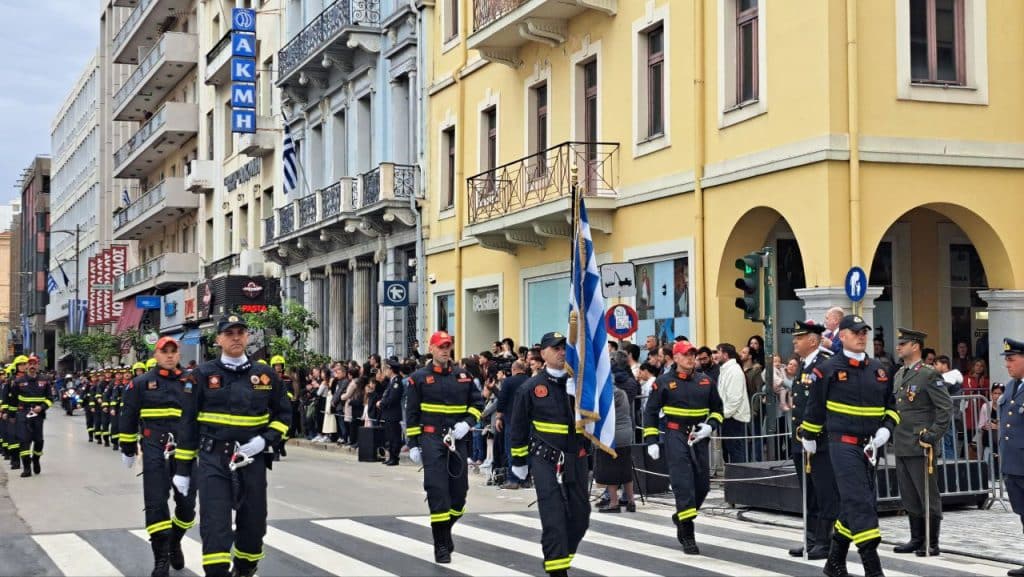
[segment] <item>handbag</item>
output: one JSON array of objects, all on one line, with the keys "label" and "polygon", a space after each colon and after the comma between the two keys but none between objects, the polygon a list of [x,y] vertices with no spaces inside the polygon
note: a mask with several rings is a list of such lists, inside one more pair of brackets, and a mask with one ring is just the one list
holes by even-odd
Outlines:
[{"label": "handbag", "polygon": [[305,415],[307,419],[311,419],[315,418],[316,412],[316,407],[315,403],[309,403],[306,408]]}]

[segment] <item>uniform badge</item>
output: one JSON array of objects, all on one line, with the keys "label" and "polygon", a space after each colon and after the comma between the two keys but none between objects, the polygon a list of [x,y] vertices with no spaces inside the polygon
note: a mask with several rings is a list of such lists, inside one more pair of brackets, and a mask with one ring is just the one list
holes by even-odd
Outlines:
[{"label": "uniform badge", "polygon": [[879,368],[876,373],[878,380],[882,382],[885,382],[889,380],[887,375],[884,369],[880,368]]},{"label": "uniform badge", "polygon": [[431,375],[429,375],[425,377],[425,380],[426,384],[432,384],[435,382],[435,378]]},{"label": "uniform badge", "polygon": [[707,378],[702,378],[698,384],[701,386],[707,386],[711,385],[711,380]]},{"label": "uniform badge", "polygon": [[534,388],[534,393],[537,398],[544,398],[548,396],[548,388],[544,385],[539,385]]},{"label": "uniform badge", "polygon": [[396,381],[393,386],[394,389],[398,389],[400,387],[400,383]]},{"label": "uniform badge", "polygon": [[154,390],[158,388],[158,383],[155,381],[149,381],[147,384],[147,390]]},{"label": "uniform badge", "polygon": [[192,392],[192,382],[188,381],[185,381],[183,390],[185,394],[186,393],[191,394]]},{"label": "uniform badge", "polygon": [[260,383],[264,385],[268,385],[271,381],[270,377],[266,374],[262,374],[259,378]]},{"label": "uniform badge", "polygon": [[208,389],[217,389],[221,388],[221,380],[218,375],[214,375],[208,378]]},{"label": "uniform badge", "polygon": [[839,381],[844,381],[844,382],[848,380],[848,375],[846,371],[838,371],[837,373],[837,377]]},{"label": "uniform badge", "polygon": [[674,381],[670,381],[669,385],[669,389],[671,390],[675,390],[677,387],[677,383]]},{"label": "uniform badge", "polygon": [[258,375],[252,375],[250,379],[251,384],[256,385],[260,383],[260,379]]}]

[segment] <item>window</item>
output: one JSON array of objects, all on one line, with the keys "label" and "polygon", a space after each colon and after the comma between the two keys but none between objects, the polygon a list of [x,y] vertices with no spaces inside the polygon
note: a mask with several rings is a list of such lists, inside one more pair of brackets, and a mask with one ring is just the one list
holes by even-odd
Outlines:
[{"label": "window", "polygon": [[446,209],[454,206],[455,196],[456,152],[456,131],[455,127],[449,127],[442,132],[442,143],[441,150],[443,155],[442,160],[442,182],[443,198],[442,207]]},{"label": "window", "polygon": [[565,314],[564,307],[565,296],[569,293],[570,284],[568,275],[557,275],[557,276],[526,280],[526,343],[535,343],[540,342],[542,336],[549,331],[558,331],[563,330]]},{"label": "window", "polygon": [[965,61],[964,0],[910,0],[910,49],[912,82],[917,83],[952,85],[966,85]]},{"label": "window", "polygon": [[224,125],[224,151],[223,158],[226,159],[233,155],[234,149],[234,136],[231,125],[232,119],[232,109],[230,101],[227,101],[224,105],[224,117],[223,121]]},{"label": "window", "polygon": [[636,308],[639,318],[638,333],[645,336],[653,334],[665,342],[672,342],[677,335],[691,335],[691,327],[688,254],[635,262],[636,288]]},{"label": "window", "polygon": [[758,12],[758,0],[736,0],[737,4],[736,15],[736,58],[737,62],[736,71],[737,76],[736,85],[736,101],[738,105],[757,100],[758,96],[758,32],[757,28]]},{"label": "window", "polygon": [[531,134],[529,145],[529,153],[534,156],[532,179],[544,178],[547,172],[546,153],[548,146],[548,84],[544,82],[532,88],[530,94],[532,110],[531,119],[532,119]]},{"label": "window", "polygon": [[214,111],[210,110],[206,116],[207,153],[207,159],[214,160],[214,136],[215,132]]},{"label": "window", "polygon": [[598,72],[597,59],[594,58],[582,64],[583,80],[583,121],[584,159],[586,163],[586,175],[583,181],[587,191],[595,191],[595,166],[597,162],[598,124],[599,117],[598,103]]},{"label": "window", "polygon": [[360,173],[364,173],[369,171],[374,167],[373,150],[374,142],[373,138],[372,107],[372,99],[370,95],[367,95],[358,99],[357,108],[357,141],[358,147],[356,151],[357,155],[358,167]]},{"label": "window", "polygon": [[449,333],[453,333],[455,329],[455,306],[453,293],[442,294],[436,295],[435,300],[436,305],[435,310],[435,329],[438,331],[444,331]]},{"label": "window", "polygon": [[233,214],[229,213],[225,215],[225,239],[224,254],[229,255],[234,253],[233,244],[234,240],[233,235],[234,235]]},{"label": "window", "polygon": [[444,19],[445,43],[450,42],[456,39],[459,33],[459,6],[460,0],[446,0]]},{"label": "window", "polygon": [[649,138],[664,134],[664,27],[660,25],[647,33],[647,101],[648,105],[647,122],[647,137]]},{"label": "window", "polygon": [[497,111],[495,107],[491,107],[484,111],[483,115],[484,137],[484,171],[492,171],[497,165]]},{"label": "window", "polygon": [[332,142],[334,154],[333,164],[334,174],[333,182],[338,182],[342,177],[349,176],[348,165],[348,139],[346,116],[346,112],[343,108],[333,115]]}]

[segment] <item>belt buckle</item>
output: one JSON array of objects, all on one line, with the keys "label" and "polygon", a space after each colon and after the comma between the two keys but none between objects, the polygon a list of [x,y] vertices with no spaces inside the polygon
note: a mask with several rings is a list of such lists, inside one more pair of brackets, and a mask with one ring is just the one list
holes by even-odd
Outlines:
[{"label": "belt buckle", "polygon": [[241,445],[237,442],[235,442],[233,451],[228,465],[231,472],[235,472],[237,469],[245,467],[253,462],[253,458],[246,455],[240,452]]},{"label": "belt buckle", "polygon": [[665,426],[669,429],[674,430],[680,430],[681,427],[679,423],[671,421],[667,421]]},{"label": "belt buckle", "polygon": [[842,443],[856,445],[860,446],[860,438],[856,436],[852,435],[841,435],[840,440]]}]

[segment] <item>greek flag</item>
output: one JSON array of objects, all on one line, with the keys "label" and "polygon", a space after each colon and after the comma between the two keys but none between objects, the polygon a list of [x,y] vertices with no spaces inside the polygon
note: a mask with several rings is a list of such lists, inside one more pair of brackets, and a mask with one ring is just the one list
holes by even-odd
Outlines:
[{"label": "greek flag", "polygon": [[581,198],[573,238],[573,257],[570,281],[570,318],[576,317],[575,328],[571,320],[567,341],[566,359],[574,377],[569,381],[568,390],[576,398],[577,418],[584,425],[584,434],[600,448],[614,455],[614,436],[615,424],[614,401],[614,386],[610,366],[610,356],[606,345],[607,333],[604,322],[605,306],[600,287],[600,278],[587,214],[584,203]]},{"label": "greek flag", "polygon": [[297,156],[295,147],[287,120],[284,123],[284,139],[282,157],[282,162],[284,174],[284,182],[283,189],[286,196],[290,195],[297,189],[299,175],[298,173]]},{"label": "greek flag", "polygon": [[47,291],[52,294],[58,290],[58,286],[57,282],[52,273],[49,273],[47,279]]},{"label": "greek flag", "polygon": [[129,192],[126,187],[122,192],[121,199],[122,204],[125,208],[131,204],[131,200]]}]

